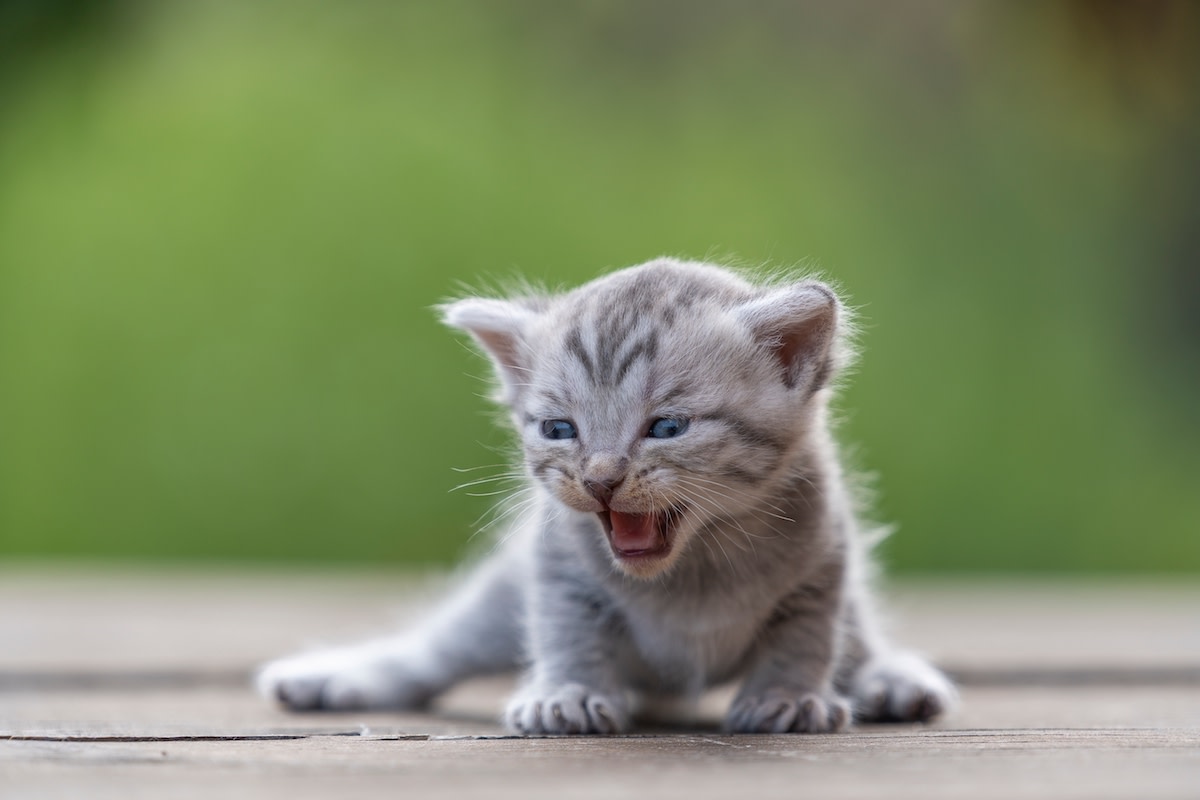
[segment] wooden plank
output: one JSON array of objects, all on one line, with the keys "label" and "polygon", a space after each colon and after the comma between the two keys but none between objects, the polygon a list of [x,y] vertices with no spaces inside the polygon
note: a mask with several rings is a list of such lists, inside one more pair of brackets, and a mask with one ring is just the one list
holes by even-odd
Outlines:
[{"label": "wooden plank", "polygon": [[[60,735],[235,735],[338,732],[440,735],[497,735],[503,732],[497,722],[512,681],[492,679],[472,682],[447,696],[432,714],[340,713],[297,714],[281,711],[255,695],[248,687],[174,690],[0,692],[0,736],[15,734]],[[962,705],[949,719],[936,723],[933,729],[1079,728],[1200,729],[1200,686],[1083,687],[963,687]],[[682,729],[715,732],[730,693],[718,692],[706,697],[694,721]]]},{"label": "wooden plank", "polygon": [[861,733],[816,737],[794,736],[728,737],[697,735],[564,740],[452,739],[401,741],[331,737],[279,741],[95,743],[0,742],[0,772],[7,790],[27,797],[72,789],[91,797],[143,795],[189,797],[231,791],[265,797],[351,796],[369,792],[403,793],[414,797],[653,797],[658,798],[755,797],[863,797],[1194,798],[1200,769],[1200,743],[1194,732],[1107,730],[1079,731],[988,731]]},{"label": "wooden plank", "polygon": [[289,714],[253,695],[248,682],[252,665],[316,639],[339,640],[369,633],[417,613],[431,585],[388,574],[21,568],[8,565],[0,577],[0,797],[202,797],[234,792],[270,798],[405,792],[408,796],[505,798],[651,796],[658,798],[761,797],[1200,798],[1200,587],[1177,584],[923,582],[896,586],[895,624],[904,636],[967,677],[960,711],[933,726],[872,726],[833,736],[723,736],[716,727],[729,692],[711,694],[691,724],[609,739],[512,739],[495,722],[512,679],[474,681],[454,691],[430,714]]}]

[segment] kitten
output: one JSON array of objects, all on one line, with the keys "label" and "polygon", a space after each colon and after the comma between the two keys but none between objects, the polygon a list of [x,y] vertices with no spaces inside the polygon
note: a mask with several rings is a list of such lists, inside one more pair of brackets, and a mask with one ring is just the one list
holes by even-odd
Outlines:
[{"label": "kitten", "polygon": [[413,631],[379,641],[272,662],[259,673],[259,688],[293,709],[417,708],[465,677],[523,666],[527,674],[504,714],[507,728],[519,734],[586,734],[626,732],[638,699],[691,698],[710,686],[742,679],[724,726],[734,732],[823,732],[843,730],[852,715],[865,720],[928,720],[949,708],[956,696],[950,681],[920,657],[893,648],[878,631],[866,582],[867,555],[826,417],[833,377],[850,357],[847,312],[829,287],[813,280],[756,285],[720,266],[661,259],[614,273],[562,295],[463,299],[442,308],[447,324],[467,330],[492,359],[499,379],[499,395],[520,434],[533,505],[498,548],[444,605]]}]

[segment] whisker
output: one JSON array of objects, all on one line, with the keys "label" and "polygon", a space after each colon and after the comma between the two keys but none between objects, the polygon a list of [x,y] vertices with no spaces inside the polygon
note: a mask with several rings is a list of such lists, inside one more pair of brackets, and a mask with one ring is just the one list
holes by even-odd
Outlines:
[{"label": "whisker", "polygon": [[719,539],[714,539],[714,541],[717,546],[721,551],[730,567],[734,568],[733,562],[728,553],[724,548]]},{"label": "whisker", "polygon": [[739,490],[725,483],[694,475],[681,476],[681,480],[687,480],[697,484],[703,483],[718,490],[723,490],[723,494],[727,499],[734,500],[750,497],[754,497],[755,505],[769,508],[782,513],[784,509],[780,506],[769,501],[763,497],[756,497],[748,492]]},{"label": "whisker", "polygon": [[495,503],[484,511],[475,521],[472,526],[474,530],[470,537],[469,541],[505,520],[514,520],[510,527],[515,528],[519,526],[521,516],[537,499],[536,495],[530,487],[523,487],[513,490],[508,500]]},{"label": "whisker", "polygon": [[462,483],[449,490],[451,492],[480,485],[502,481],[514,481],[521,480],[524,476],[518,473],[512,473],[481,478]]},{"label": "whisker", "polygon": [[[704,490],[715,492],[732,501],[737,501],[749,496],[747,492],[742,492],[740,497],[729,492],[738,491],[727,484],[693,475],[681,476],[680,480],[696,483],[704,483],[717,488]],[[756,498],[756,506],[765,513],[771,513],[764,510],[763,507],[771,509],[780,513],[771,515],[788,522],[796,521],[783,515],[783,508],[762,498]],[[697,486],[693,488],[705,488]]]},{"label": "whisker", "polygon": [[711,503],[711,498],[697,494],[695,487],[680,485],[679,492],[695,505],[707,511],[719,521],[724,521],[729,525],[714,527],[715,534],[727,539],[741,550],[747,550],[731,534],[727,528],[730,524],[745,538],[751,552],[757,552],[753,539],[768,540],[772,538],[788,538],[787,534],[781,531],[771,523],[760,518],[753,509],[748,509],[745,514],[752,517],[775,536],[764,536],[748,531],[737,516],[717,507],[708,507]]},{"label": "whisker", "polygon": [[[744,514],[755,518],[758,522],[775,531],[774,525],[763,519],[761,515],[765,515],[777,519],[781,522],[797,522],[790,518],[751,506],[744,510]],[[702,491],[704,499],[709,500],[708,494],[718,494],[730,500],[737,499],[720,492],[715,492],[709,488],[698,488],[694,486],[685,486],[696,497]],[[732,512],[714,505],[714,511],[718,512],[715,516],[732,519],[737,516]],[[680,489],[684,488],[683,480],[680,484]]]}]

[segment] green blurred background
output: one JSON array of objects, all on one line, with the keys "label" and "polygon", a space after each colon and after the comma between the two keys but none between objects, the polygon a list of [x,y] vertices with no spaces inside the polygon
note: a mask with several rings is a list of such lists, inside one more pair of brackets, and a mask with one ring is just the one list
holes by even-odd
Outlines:
[{"label": "green blurred background", "polygon": [[521,276],[562,286],[662,254],[815,267],[840,282],[863,312],[865,356],[843,400],[842,434],[859,466],[879,474],[878,516],[900,527],[884,549],[892,568],[907,571],[1200,571],[1200,9],[1190,2],[456,2],[0,0],[0,556],[444,564],[460,556],[490,500],[448,491],[464,478],[453,469],[497,464],[505,441],[481,395],[486,368],[429,310],[461,287]]}]

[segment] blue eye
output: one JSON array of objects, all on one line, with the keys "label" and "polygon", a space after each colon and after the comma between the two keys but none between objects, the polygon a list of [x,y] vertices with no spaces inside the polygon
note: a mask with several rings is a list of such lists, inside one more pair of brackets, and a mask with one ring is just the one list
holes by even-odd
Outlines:
[{"label": "blue eye", "polygon": [[544,420],[541,424],[541,433],[545,438],[555,440],[577,438],[577,431],[575,425],[571,422],[566,420],[556,419],[554,420]]},{"label": "blue eye", "polygon": [[653,422],[647,434],[648,438],[657,438],[661,439],[672,438],[679,436],[687,430],[689,423],[688,419],[672,418],[660,418]]}]

